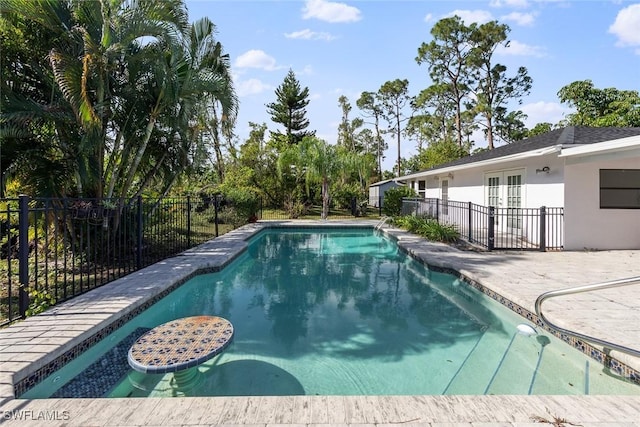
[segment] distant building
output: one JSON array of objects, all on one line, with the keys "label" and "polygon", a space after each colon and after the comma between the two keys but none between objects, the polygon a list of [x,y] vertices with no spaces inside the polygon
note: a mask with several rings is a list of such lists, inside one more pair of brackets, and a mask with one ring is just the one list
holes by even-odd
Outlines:
[{"label": "distant building", "polygon": [[371,184],[369,187],[369,206],[378,207],[383,206],[384,195],[387,190],[403,185],[395,179],[390,179]]}]

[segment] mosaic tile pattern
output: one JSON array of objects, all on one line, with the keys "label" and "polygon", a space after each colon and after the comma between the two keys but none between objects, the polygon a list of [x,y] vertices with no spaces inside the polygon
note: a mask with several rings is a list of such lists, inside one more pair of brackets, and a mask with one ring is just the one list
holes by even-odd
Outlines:
[{"label": "mosaic tile pattern", "polygon": [[99,359],[93,363],[78,375],[55,392],[51,397],[58,398],[96,398],[103,397],[108,393],[119,383],[129,370],[127,362],[127,354],[130,347],[137,339],[150,330],[149,328],[137,328]]},{"label": "mosaic tile pattern", "polygon": [[170,321],[154,328],[138,339],[131,347],[128,353],[129,365],[136,371],[147,373],[165,373],[181,371],[198,365],[210,359],[224,350],[230,343],[233,337],[234,331],[232,324],[226,319],[215,316],[194,316]]}]

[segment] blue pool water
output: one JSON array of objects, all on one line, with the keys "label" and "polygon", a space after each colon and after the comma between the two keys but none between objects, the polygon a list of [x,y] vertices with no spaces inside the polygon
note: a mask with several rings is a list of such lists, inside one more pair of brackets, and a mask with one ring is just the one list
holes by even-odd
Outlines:
[{"label": "blue pool water", "polygon": [[[615,378],[600,365],[551,336],[540,332],[537,336],[519,335],[516,327],[525,320],[449,274],[432,271],[399,251],[395,243],[371,230],[345,229],[333,230],[277,229],[264,231],[252,239],[246,251],[221,272],[196,276],[55,374],[22,396],[26,398],[59,397],[212,395],[303,395],[536,394],[640,394],[640,387]],[[135,338],[151,328],[177,318],[199,315],[218,315],[231,321],[235,330],[234,341],[225,352],[200,366],[199,384],[187,391],[177,390],[170,374],[147,375],[130,370],[126,361],[126,351]]]}]

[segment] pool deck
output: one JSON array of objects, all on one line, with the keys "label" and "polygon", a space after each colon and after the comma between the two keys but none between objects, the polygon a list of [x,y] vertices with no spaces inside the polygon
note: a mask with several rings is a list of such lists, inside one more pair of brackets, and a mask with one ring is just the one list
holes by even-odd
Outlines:
[{"label": "pool deck", "polygon": [[[142,306],[148,299],[202,268],[218,268],[224,266],[246,247],[245,239],[264,227],[265,222],[246,226],[175,257],[153,265],[0,331],[0,424],[27,426],[57,425],[80,426],[202,426],[206,425],[247,426],[331,426],[340,425],[369,426],[533,426],[544,420],[560,425],[559,421],[585,426],[640,426],[640,396],[325,396],[110,399],[15,399],[13,393],[14,381],[23,379],[118,318]],[[640,275],[640,250],[583,252],[483,252],[461,251],[442,244],[430,243],[410,234],[391,228],[384,231],[395,237],[402,248],[431,265],[456,271],[532,312],[536,297],[545,291]],[[640,285],[556,298],[545,303],[544,308],[549,318],[561,326],[640,350]],[[640,371],[640,359],[612,352],[611,356]],[[354,221],[296,222],[294,224],[337,225],[354,225]],[[376,222],[359,221],[370,226]]]}]

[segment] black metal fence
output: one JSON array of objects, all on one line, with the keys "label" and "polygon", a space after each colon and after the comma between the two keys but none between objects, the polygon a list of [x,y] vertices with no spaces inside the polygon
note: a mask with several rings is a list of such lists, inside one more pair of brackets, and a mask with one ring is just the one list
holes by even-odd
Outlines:
[{"label": "black metal fence", "polygon": [[537,250],[541,251],[556,250],[562,250],[564,234],[564,211],[562,207],[520,208],[500,208],[478,205],[470,202],[444,201],[434,198],[404,198],[402,211],[403,215],[418,215],[436,219],[439,223],[453,225],[457,228],[462,238],[490,250],[498,249],[505,250]]},{"label": "black metal fence", "polygon": [[0,326],[24,317],[32,311],[66,300],[156,262],[179,253],[246,223],[247,219],[234,221],[233,204],[218,197],[188,197],[153,200],[140,197],[130,200],[41,199],[22,196],[16,199],[0,199]]}]

